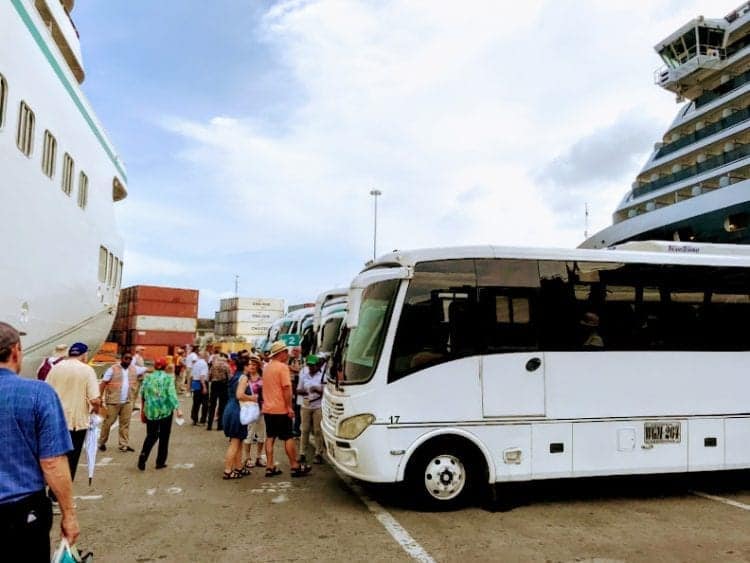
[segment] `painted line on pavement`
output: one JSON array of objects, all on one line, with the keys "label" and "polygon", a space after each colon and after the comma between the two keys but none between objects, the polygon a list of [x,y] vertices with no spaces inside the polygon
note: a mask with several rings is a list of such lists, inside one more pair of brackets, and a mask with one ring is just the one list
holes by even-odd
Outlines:
[{"label": "painted line on pavement", "polygon": [[435,561],[426,551],[391,514],[387,511],[378,503],[370,498],[359,485],[355,484],[352,479],[340,472],[334,468],[338,475],[346,484],[360,499],[367,508],[375,517],[407,554],[415,560],[425,563],[435,563]]},{"label": "painted line on pavement", "polygon": [[103,497],[103,495],[83,495],[81,496],[74,496],[73,498],[77,500],[101,500]]},{"label": "painted line on pavement", "polygon": [[693,495],[711,500],[732,506],[738,508],[745,510],[750,511],[750,505],[729,499],[705,493],[698,491],[690,491]]}]

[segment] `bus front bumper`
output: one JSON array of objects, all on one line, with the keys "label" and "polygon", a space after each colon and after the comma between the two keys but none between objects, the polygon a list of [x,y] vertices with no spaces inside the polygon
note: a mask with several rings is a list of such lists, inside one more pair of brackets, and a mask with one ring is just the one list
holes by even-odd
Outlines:
[{"label": "bus front bumper", "polygon": [[363,481],[377,483],[391,483],[397,481],[398,470],[403,456],[394,456],[389,453],[387,427],[378,425],[371,425],[360,436],[353,440],[345,440],[335,436],[328,426],[322,425],[326,451],[329,461],[340,471],[349,476]]}]

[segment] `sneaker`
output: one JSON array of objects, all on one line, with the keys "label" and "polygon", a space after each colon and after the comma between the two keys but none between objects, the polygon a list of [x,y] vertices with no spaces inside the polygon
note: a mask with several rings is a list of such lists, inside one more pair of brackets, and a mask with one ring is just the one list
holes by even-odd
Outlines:
[{"label": "sneaker", "polygon": [[135,451],[132,447],[128,446],[124,447],[121,447],[118,449],[122,452],[133,452]]}]

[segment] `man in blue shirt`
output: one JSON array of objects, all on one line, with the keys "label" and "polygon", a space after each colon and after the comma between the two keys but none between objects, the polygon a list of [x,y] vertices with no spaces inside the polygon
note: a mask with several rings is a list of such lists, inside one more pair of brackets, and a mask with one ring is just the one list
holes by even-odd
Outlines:
[{"label": "man in blue shirt", "polygon": [[19,378],[23,357],[19,331],[6,323],[0,322],[0,433],[3,443],[0,453],[0,545],[23,547],[27,559],[33,561],[50,561],[50,533],[52,522],[52,509],[50,501],[45,493],[45,481],[57,496],[62,514],[61,533],[73,545],[80,533],[72,496],[72,482],[66,453],[73,447],[60,401],[54,390],[44,382]]}]

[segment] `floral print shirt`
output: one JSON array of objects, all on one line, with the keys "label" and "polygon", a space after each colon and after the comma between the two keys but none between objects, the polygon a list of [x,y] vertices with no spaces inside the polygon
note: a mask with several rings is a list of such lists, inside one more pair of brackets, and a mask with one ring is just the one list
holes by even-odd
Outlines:
[{"label": "floral print shirt", "polygon": [[144,413],[147,419],[152,420],[158,420],[169,416],[179,405],[175,387],[174,376],[158,369],[145,377],[141,389],[141,395],[144,401]]}]

